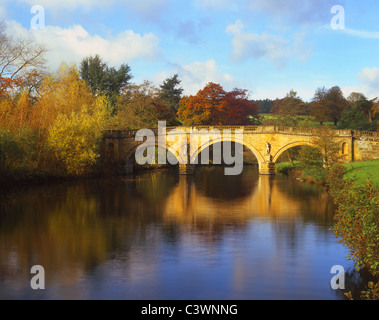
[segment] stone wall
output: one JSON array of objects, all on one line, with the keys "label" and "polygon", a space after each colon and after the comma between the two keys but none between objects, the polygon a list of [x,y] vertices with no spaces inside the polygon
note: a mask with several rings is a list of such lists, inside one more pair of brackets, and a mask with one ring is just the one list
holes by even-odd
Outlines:
[{"label": "stone wall", "polygon": [[361,138],[363,137],[354,140],[354,161],[364,161],[376,159],[379,159],[379,141],[377,140],[372,139],[368,138]]}]

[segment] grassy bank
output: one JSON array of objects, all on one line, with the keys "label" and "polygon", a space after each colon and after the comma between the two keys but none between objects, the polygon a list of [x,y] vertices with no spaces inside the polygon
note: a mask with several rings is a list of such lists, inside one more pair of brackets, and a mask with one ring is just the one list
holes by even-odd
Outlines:
[{"label": "grassy bank", "polygon": [[373,183],[375,187],[379,189],[379,159],[367,161],[344,164],[346,171],[344,177],[346,179],[352,178],[359,184],[366,183],[369,179]]},{"label": "grassy bank", "polygon": [[[343,166],[347,169],[344,175],[344,179],[351,179],[355,180],[357,184],[362,184],[366,182],[371,181],[375,187],[379,189],[379,159],[374,160],[358,162],[343,164]],[[322,184],[326,182],[326,178],[323,173],[313,169],[304,169],[300,168],[298,161],[294,161],[294,165],[288,162],[282,162],[276,164],[276,172],[283,174],[289,175],[291,174],[300,179],[309,182],[318,183]]]}]

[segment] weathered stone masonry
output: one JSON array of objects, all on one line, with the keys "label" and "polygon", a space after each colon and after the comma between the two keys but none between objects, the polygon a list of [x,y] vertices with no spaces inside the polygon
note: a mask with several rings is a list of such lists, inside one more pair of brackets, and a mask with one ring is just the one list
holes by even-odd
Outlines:
[{"label": "weathered stone masonry", "polygon": [[[193,174],[196,166],[192,161],[204,150],[213,144],[227,140],[242,144],[254,154],[258,162],[260,174],[268,175],[275,173],[275,163],[283,152],[296,146],[307,145],[314,146],[313,141],[318,135],[318,129],[310,128],[304,128],[269,126],[221,126],[209,127],[185,127],[167,128],[167,137],[172,133],[174,129],[179,129],[181,133],[179,139],[183,144],[187,144],[188,153],[185,160],[173,146],[178,141],[167,141],[165,148],[171,152],[179,161],[179,174]],[[104,158],[114,166],[119,174],[133,173],[134,154],[139,145],[144,142],[135,141],[135,137],[138,130],[113,131],[105,131],[103,140],[104,152]],[[340,153],[344,162],[362,161],[375,159],[379,158],[379,134],[375,132],[364,132],[349,130],[335,130],[335,136],[330,138],[335,140],[340,145]],[[190,147],[190,136],[194,129],[200,131],[193,136],[199,135],[209,141],[193,151]],[[211,134],[212,129],[218,129],[222,134],[224,130],[231,130],[232,135],[221,135],[220,139]],[[233,135],[237,129],[243,131],[243,135]],[[160,146],[157,138],[154,146]],[[157,135],[157,130],[153,130]]]}]

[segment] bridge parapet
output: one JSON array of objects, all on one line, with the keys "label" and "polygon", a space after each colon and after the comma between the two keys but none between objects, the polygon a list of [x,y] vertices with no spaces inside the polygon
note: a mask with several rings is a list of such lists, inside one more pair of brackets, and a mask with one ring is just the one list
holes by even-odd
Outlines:
[{"label": "bridge parapet", "polygon": [[[226,130],[231,130],[232,132],[236,130],[243,130],[247,134],[273,133],[286,134],[309,135],[317,135],[323,130],[318,128],[300,127],[272,126],[203,126],[183,127],[177,126],[179,127],[166,127],[166,134],[176,129],[183,131],[186,133],[190,133],[197,130],[199,133],[207,131],[211,132],[214,128],[221,131]],[[351,130],[343,130],[337,129],[333,130],[337,136],[364,137],[379,138],[379,133],[375,132]],[[135,136],[139,129],[128,129],[126,130],[105,130],[104,136],[108,138],[121,138]],[[154,134],[158,134],[158,128],[150,128]]]}]

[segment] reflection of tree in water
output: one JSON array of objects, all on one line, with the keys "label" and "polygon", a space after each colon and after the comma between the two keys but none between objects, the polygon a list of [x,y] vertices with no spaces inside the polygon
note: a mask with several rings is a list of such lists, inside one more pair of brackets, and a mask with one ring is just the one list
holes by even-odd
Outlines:
[{"label": "reflection of tree in water", "polygon": [[150,202],[161,202],[166,200],[171,193],[174,186],[178,183],[179,179],[177,172],[173,172],[173,174],[168,170],[166,171],[161,171],[153,172],[136,176],[134,181],[135,189],[137,193],[140,198]]},{"label": "reflection of tree in water", "polygon": [[[69,283],[74,282],[85,273],[89,272],[109,258],[109,254],[126,253],[133,247],[144,245],[148,242],[150,247],[154,247],[161,234],[154,226],[161,224],[162,216],[162,204],[158,202],[152,203],[138,196],[135,187],[127,183],[90,183],[61,184],[38,189],[33,188],[20,194],[14,194],[11,201],[1,207],[0,218],[0,243],[4,244],[0,248],[0,280],[9,280],[10,273],[14,279],[20,279],[28,273],[31,265],[40,264],[45,267],[47,279],[58,272],[61,281]],[[15,270],[14,266],[16,260],[18,265]]]},{"label": "reflection of tree in water", "polygon": [[289,179],[285,177],[282,179],[276,179],[276,185],[284,195],[286,195],[291,198],[298,198],[302,199],[301,204],[302,219],[306,222],[314,222],[328,226],[331,224],[335,209],[335,205],[331,196],[326,192],[325,188],[321,186],[298,181],[294,179]]},{"label": "reflection of tree in water", "polygon": [[[306,228],[310,225],[321,226],[315,234],[317,241],[328,242],[331,236],[331,232],[326,228],[332,224],[332,217],[334,213],[334,205],[331,198],[322,186],[307,184],[291,178],[278,176],[274,180],[272,188],[279,191],[276,195],[274,201],[279,201],[290,204],[291,200],[296,200],[296,207],[289,205],[288,210],[292,210],[293,214],[291,218],[281,218],[280,216],[272,218],[272,224],[278,248],[287,252],[293,256],[296,257],[302,249],[308,233]],[[284,205],[281,210],[285,210]]]},{"label": "reflection of tree in water", "polygon": [[[59,281],[68,285],[87,274],[103,263],[121,256],[123,263],[123,276],[128,277],[130,270],[140,263],[135,262],[136,256],[148,257],[158,255],[162,244],[176,247],[184,239],[195,246],[217,251],[221,248],[224,237],[231,234],[237,239],[257,217],[269,218],[273,225],[282,226],[281,215],[288,220],[288,216],[299,214],[284,210],[282,206],[301,206],[301,199],[289,196],[287,191],[275,180],[264,177],[258,179],[255,168],[247,169],[242,176],[224,176],[222,168],[209,168],[198,169],[197,175],[187,177],[168,171],[151,172],[131,177],[124,181],[114,180],[83,183],[68,183],[29,189],[13,195],[0,207],[0,281],[12,279],[22,281],[26,277],[28,284],[30,265],[39,264],[45,266],[47,279],[59,276]],[[294,231],[287,227],[279,232],[287,239],[295,239]]]}]

